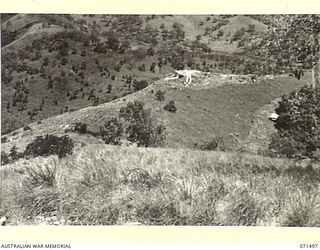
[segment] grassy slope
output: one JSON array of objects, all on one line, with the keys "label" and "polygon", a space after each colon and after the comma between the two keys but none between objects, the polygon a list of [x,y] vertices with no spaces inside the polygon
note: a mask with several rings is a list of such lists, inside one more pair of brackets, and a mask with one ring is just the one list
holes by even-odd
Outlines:
[{"label": "grassy slope", "polygon": [[137,222],[148,225],[221,225],[300,226],[319,226],[320,221],[319,212],[319,165],[312,168],[292,163],[288,160],[267,158],[242,154],[197,151],[184,149],[150,149],[101,145],[91,145],[78,150],[75,154],[60,160],[53,156],[46,158],[37,158],[29,160],[21,160],[13,164],[1,167],[2,183],[2,195],[0,199],[0,216],[7,216],[10,224],[36,224],[41,223],[95,225],[122,224]]},{"label": "grassy slope", "polygon": [[194,142],[203,142],[215,136],[222,137],[228,146],[234,146],[235,141],[233,136],[237,136],[240,140],[246,137],[251,127],[255,112],[261,107],[278,97],[298,87],[304,83],[292,79],[284,78],[269,80],[264,80],[257,84],[243,83],[245,84],[226,85],[215,88],[193,89],[186,89],[180,92],[175,91],[168,94],[167,100],[174,100],[178,109],[177,114],[171,114],[165,113],[166,117],[165,120],[169,121],[168,127],[173,129],[172,133],[174,136],[170,138],[170,144],[177,146],[192,146]]},{"label": "grassy slope", "polygon": [[[219,39],[208,42],[211,49],[219,51],[232,53],[237,52],[241,52],[241,49],[237,47],[237,42],[230,43],[230,40],[238,30],[243,29],[248,30],[249,25],[252,24],[254,25],[254,35],[263,33],[267,29],[266,25],[250,17],[238,15],[233,17],[229,18],[229,23],[221,27],[215,31],[209,36],[213,37],[217,37],[218,31],[223,32],[223,36]],[[253,34],[247,33],[243,35],[249,39],[246,43],[250,43],[251,38]]]},{"label": "grassy slope", "polygon": [[46,28],[42,28],[42,27],[41,23],[36,23],[38,24],[35,24],[17,39],[2,48],[2,52],[5,53],[9,51],[14,51],[18,49],[16,48],[22,48],[32,43],[32,41],[40,39],[44,37],[50,37],[59,32],[63,31],[63,28],[59,26],[55,25]]},{"label": "grassy slope", "polygon": [[[203,143],[215,136],[222,137],[228,147],[234,149],[238,147],[237,142],[246,138],[253,125],[256,113],[261,108],[283,94],[301,86],[307,82],[310,77],[306,76],[300,80],[283,76],[272,79],[261,80],[254,84],[245,82],[241,83],[236,79],[232,84],[227,84],[228,81],[220,77],[212,76],[199,82],[195,81],[195,85],[188,87],[183,87],[183,80],[175,81],[168,81],[160,80],[143,90],[105,104],[55,116],[45,120],[40,124],[34,123],[29,125],[33,131],[24,131],[20,129],[5,136],[11,141],[2,144],[3,151],[7,151],[14,145],[22,149],[37,136],[47,133],[51,133],[60,135],[64,134],[63,126],[77,122],[87,123],[90,130],[98,132],[105,121],[111,117],[116,117],[120,107],[125,106],[127,102],[137,100],[145,102],[147,108],[151,108],[153,115],[165,124],[168,132],[167,141],[167,147],[193,147],[195,143]],[[70,133],[73,139],[79,143],[83,142],[88,143],[96,142],[101,144],[101,140],[96,139],[90,135],[81,135]],[[164,110],[163,106],[171,100],[176,101],[177,113],[171,113]],[[166,91],[164,102],[157,101],[151,91],[155,92],[160,89]],[[266,116],[264,121],[269,122]]]}]

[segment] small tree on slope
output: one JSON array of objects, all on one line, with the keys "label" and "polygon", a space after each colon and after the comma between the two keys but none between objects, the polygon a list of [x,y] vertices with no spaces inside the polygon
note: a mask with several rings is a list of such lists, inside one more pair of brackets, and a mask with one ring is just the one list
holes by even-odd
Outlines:
[{"label": "small tree on slope", "polygon": [[106,122],[103,127],[100,127],[100,134],[105,142],[106,144],[119,145],[121,144],[121,137],[123,134],[123,127],[119,120],[116,118],[112,118]]},{"label": "small tree on slope", "polygon": [[126,107],[121,108],[119,114],[119,118],[124,120],[127,124],[125,131],[127,135],[127,139],[132,142],[137,144],[138,146],[151,147],[156,147],[161,146],[164,144],[166,136],[165,126],[156,122],[156,121],[151,115],[150,109],[144,109],[144,103],[138,101],[129,102]]},{"label": "small tree on slope", "polygon": [[46,136],[37,136],[35,140],[27,145],[27,146],[23,154],[28,157],[47,156],[52,155],[56,155],[60,158],[64,157],[69,154],[72,154],[73,150],[74,144],[72,140],[69,136],[65,135],[61,137],[49,134],[44,135]]}]

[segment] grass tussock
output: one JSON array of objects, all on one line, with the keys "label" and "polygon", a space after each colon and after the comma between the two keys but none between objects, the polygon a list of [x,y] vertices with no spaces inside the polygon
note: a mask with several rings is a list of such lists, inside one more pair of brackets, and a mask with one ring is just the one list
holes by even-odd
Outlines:
[{"label": "grass tussock", "polygon": [[290,161],[235,153],[195,151],[184,149],[153,149],[100,145],[92,145],[83,148],[74,155],[61,159],[55,156],[40,157],[29,160],[20,160],[1,168],[2,184],[1,182],[0,214],[8,217],[11,224],[37,224],[40,218],[54,218],[57,224],[80,225],[121,225],[133,222],[137,222],[147,225],[195,225],[252,226],[262,225],[285,226],[320,226],[319,169],[316,165],[306,167]]}]

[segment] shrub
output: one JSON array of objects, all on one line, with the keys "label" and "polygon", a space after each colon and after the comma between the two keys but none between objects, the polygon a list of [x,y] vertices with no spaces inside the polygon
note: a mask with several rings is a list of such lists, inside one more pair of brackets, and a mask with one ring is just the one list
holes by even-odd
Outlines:
[{"label": "shrub", "polygon": [[104,55],[107,51],[107,49],[104,43],[100,42],[99,42],[93,50],[94,51],[98,53],[103,53]]},{"label": "shrub", "polygon": [[87,133],[87,124],[83,123],[79,122],[81,123],[76,123],[74,129],[74,131],[80,133],[78,134],[83,134]]},{"label": "shrub", "polygon": [[281,136],[277,133],[276,133],[272,135],[271,141],[269,145],[269,152],[270,156],[275,157],[279,157],[283,156],[291,158],[302,158],[302,156],[306,154],[306,148],[304,144],[296,141],[295,141],[293,137],[289,136],[290,135]]},{"label": "shrub", "polygon": [[25,180],[28,187],[34,189],[32,188],[39,187],[53,187],[56,181],[55,176],[55,168],[48,165],[36,165],[34,166],[29,166],[25,168],[25,173],[26,175]]},{"label": "shrub", "polygon": [[110,84],[108,84],[107,91],[107,93],[111,93],[112,89],[112,85]]},{"label": "shrub", "polygon": [[107,121],[104,125],[104,127],[100,127],[100,134],[102,138],[105,142],[107,144],[120,145],[121,143],[121,141],[120,141],[124,131],[123,127],[119,120],[116,118],[111,118],[111,119]]},{"label": "shrub", "polygon": [[201,145],[199,147],[200,150],[209,150],[207,151],[216,150],[222,150],[224,149],[224,145],[223,141],[221,137],[213,137],[211,140],[207,141]]},{"label": "shrub", "polygon": [[320,150],[320,129],[318,125],[320,122],[320,88],[313,89],[312,87],[305,86],[298,91],[294,91],[288,95],[284,95],[279,103],[279,107],[275,110],[279,116],[275,123],[275,127],[277,130],[277,136],[274,136],[270,145],[269,148],[283,156],[294,158],[301,158],[305,157],[309,158],[313,158],[314,152]]},{"label": "shrub", "polygon": [[46,134],[45,136],[39,136],[32,142],[28,144],[24,153],[25,156],[29,156],[33,157],[42,156],[56,155],[60,158],[64,157],[68,154],[72,154],[73,149],[74,145],[73,141],[67,135],[60,137],[53,135]]},{"label": "shrub", "polygon": [[165,97],[164,99],[165,93],[165,91],[158,90],[155,94],[156,97],[158,101],[164,101]]},{"label": "shrub", "polygon": [[248,27],[248,32],[250,33],[254,33],[255,29],[255,25],[253,24],[249,24]]},{"label": "shrub", "polygon": [[221,30],[219,30],[217,34],[218,37],[220,37],[224,35],[224,32]]},{"label": "shrub", "polygon": [[318,202],[317,195],[308,193],[299,194],[290,202],[288,204],[283,210],[282,218],[279,225],[286,227],[315,227],[319,226],[320,220],[318,206],[317,207]]},{"label": "shrub", "polygon": [[68,62],[68,59],[64,57],[62,58],[61,59],[61,63],[64,67]]},{"label": "shrub", "polygon": [[137,101],[133,102],[129,102],[126,107],[121,108],[119,114],[119,118],[125,119],[123,120],[128,124],[125,130],[126,134],[127,134],[127,138],[130,142],[137,143],[138,146],[153,147],[161,146],[164,144],[166,136],[165,129],[164,125],[158,123],[152,118],[150,109],[144,109],[144,103]]},{"label": "shrub", "polygon": [[161,179],[157,178],[155,178],[147,171],[143,169],[139,168],[134,168],[132,169],[128,169],[127,171],[123,172],[123,178],[122,182],[128,185],[128,184],[132,185],[133,188],[149,190],[156,187],[160,184]]},{"label": "shrub", "polygon": [[169,103],[164,106],[164,109],[167,111],[175,113],[177,109],[175,105],[174,101],[170,101]]},{"label": "shrub", "polygon": [[153,48],[153,47],[150,46],[147,50],[146,52],[148,54],[146,55],[153,56],[155,52]]},{"label": "shrub", "polygon": [[49,62],[49,58],[47,57],[45,57],[43,61],[43,66],[48,66]]},{"label": "shrub", "polygon": [[182,215],[175,205],[171,202],[167,204],[166,205],[164,201],[159,201],[148,204],[150,203],[145,203],[140,206],[136,209],[137,218],[145,224],[148,225],[185,225],[186,223],[186,217]]},{"label": "shrub", "polygon": [[143,89],[148,86],[148,82],[146,80],[143,80],[139,81],[135,81],[133,85],[134,89],[134,91],[138,91]]},{"label": "shrub", "polygon": [[261,216],[261,212],[256,202],[250,193],[246,190],[236,190],[235,193],[231,194],[229,207],[226,209],[227,219],[226,221],[222,221],[221,225],[235,226],[233,225],[242,226],[256,226],[258,220]]},{"label": "shrub", "polygon": [[24,128],[24,131],[33,130],[29,127],[31,126],[25,125],[27,126],[24,126],[23,130]]},{"label": "shrub", "polygon": [[143,71],[144,73],[145,69],[145,64],[143,64],[139,66],[138,69],[139,71]]},{"label": "shrub", "polygon": [[10,149],[9,157],[10,157],[12,161],[19,160],[17,159],[22,158],[23,155],[19,152],[18,153],[17,149],[15,145]]},{"label": "shrub", "polygon": [[17,200],[20,205],[21,213],[24,218],[32,219],[38,216],[50,217],[58,213],[61,203],[61,196],[59,192],[55,189],[51,188],[39,188],[34,190],[33,189],[31,193],[28,189],[22,193],[18,196]]}]

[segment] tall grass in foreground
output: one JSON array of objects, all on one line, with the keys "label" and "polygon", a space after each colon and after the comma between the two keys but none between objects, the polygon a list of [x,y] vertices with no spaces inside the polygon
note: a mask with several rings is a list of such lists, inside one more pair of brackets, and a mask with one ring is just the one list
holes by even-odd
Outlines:
[{"label": "tall grass in foreground", "polygon": [[267,158],[233,153],[194,151],[180,149],[152,149],[98,145],[85,147],[76,154],[63,159],[52,156],[45,158],[41,157],[29,160],[21,160],[1,168],[2,175],[0,205],[0,216],[7,215],[11,224],[36,224],[39,217],[49,218],[54,217],[61,224],[84,225],[110,225],[137,222],[147,225],[233,225],[246,226],[265,225],[288,226],[320,226],[320,200],[319,196],[320,170],[315,166],[304,167],[288,160]]}]

